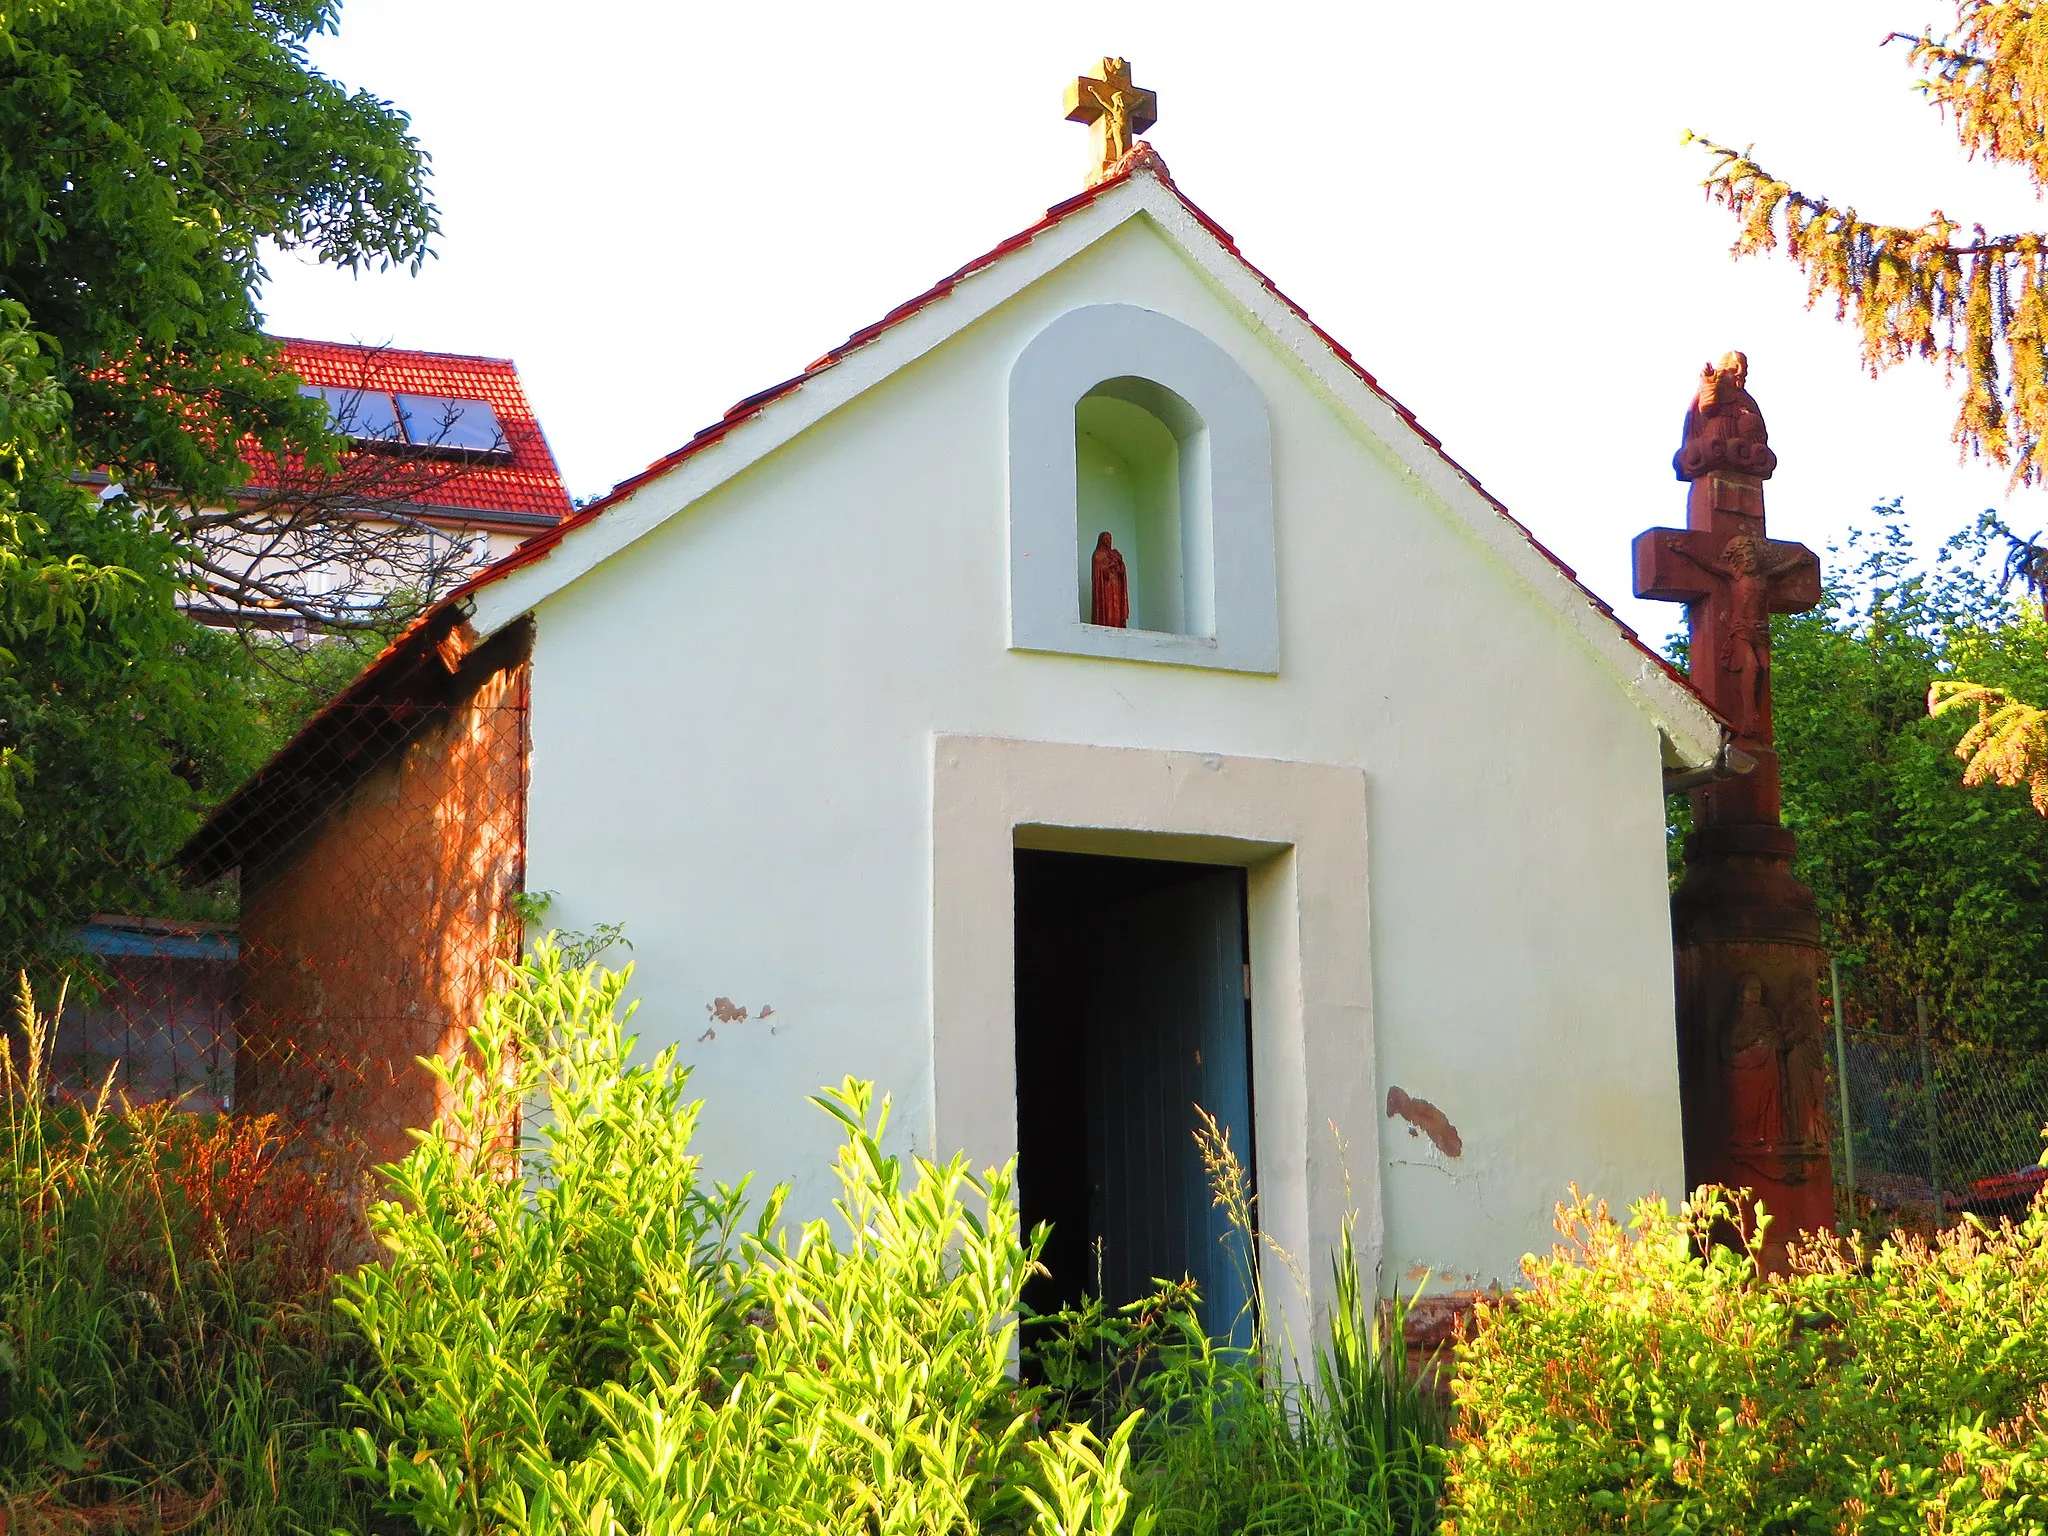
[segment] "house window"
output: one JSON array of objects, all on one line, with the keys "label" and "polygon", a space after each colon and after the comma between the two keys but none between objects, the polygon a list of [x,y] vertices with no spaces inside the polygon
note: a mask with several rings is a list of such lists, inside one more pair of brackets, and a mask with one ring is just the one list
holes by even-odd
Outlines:
[{"label": "house window", "polygon": [[1079,615],[1083,623],[1100,623],[1107,616],[1096,614],[1096,552],[1102,533],[1110,534],[1110,547],[1120,553],[1127,588],[1129,628],[1201,636],[1213,633],[1213,583],[1211,573],[1207,433],[1201,417],[1181,396],[1148,379],[1128,376],[1099,383],[1078,401],[1074,412]]},{"label": "house window", "polygon": [[[1269,419],[1262,395],[1244,369],[1217,344],[1181,321],[1133,305],[1093,305],[1062,314],[1028,343],[1011,371],[1009,426],[1011,648],[1252,672],[1277,673],[1279,647]],[[1128,614],[1097,613],[1096,554],[1104,534],[1122,568]]]}]

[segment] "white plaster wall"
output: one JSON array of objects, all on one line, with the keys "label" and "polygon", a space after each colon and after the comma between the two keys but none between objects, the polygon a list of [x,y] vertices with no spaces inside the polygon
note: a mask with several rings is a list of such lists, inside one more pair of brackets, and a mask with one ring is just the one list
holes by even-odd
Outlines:
[{"label": "white plaster wall", "polygon": [[[1619,1200],[1681,1185],[1658,733],[1562,618],[1476,542],[1145,220],[1136,219],[540,605],[535,656],[529,886],[559,893],[550,919],[568,928],[623,921],[633,942],[644,1038],[682,1042],[706,1107],[698,1139],[712,1172],[793,1178],[798,1213],[824,1207],[834,1137],[804,1096],[847,1072],[874,1078],[896,1097],[895,1140],[932,1151],[931,770],[933,733],[1043,739],[1354,766],[1366,777],[1377,1082],[1434,1102],[1459,1129],[1464,1151],[1453,1161],[1383,1114],[1346,1128],[1352,1163],[1380,1154],[1387,1284],[1427,1267],[1444,1285],[1512,1281],[1521,1254],[1548,1244],[1550,1208],[1570,1180]],[[1006,643],[1005,391],[1012,362],[1032,335],[1066,309],[1093,303],[1143,304],[1205,331],[1254,377],[1271,407],[1282,662],[1275,677],[1008,650]],[[719,997],[769,1019],[714,1025],[706,1010]]]}]

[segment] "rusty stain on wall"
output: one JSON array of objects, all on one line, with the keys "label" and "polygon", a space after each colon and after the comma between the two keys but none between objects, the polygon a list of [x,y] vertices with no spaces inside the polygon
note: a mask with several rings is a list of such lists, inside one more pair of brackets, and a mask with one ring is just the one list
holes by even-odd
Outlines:
[{"label": "rusty stain on wall", "polygon": [[1389,1089],[1387,1099],[1387,1114],[1389,1118],[1401,1118],[1409,1123],[1411,1135],[1424,1134],[1446,1158],[1458,1158],[1462,1153],[1462,1141],[1457,1129],[1443,1112],[1428,1100],[1413,1097],[1397,1085]]}]

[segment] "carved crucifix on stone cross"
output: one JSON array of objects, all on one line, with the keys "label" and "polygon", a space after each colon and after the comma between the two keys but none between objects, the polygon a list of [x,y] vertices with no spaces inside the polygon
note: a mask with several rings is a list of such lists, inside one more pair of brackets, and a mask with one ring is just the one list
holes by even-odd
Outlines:
[{"label": "carved crucifix on stone cross", "polygon": [[1640,535],[1634,544],[1634,587],[1637,596],[1688,604],[1691,680],[1732,724],[1744,746],[1771,743],[1769,615],[1810,610],[1822,598],[1819,559],[1802,544],[1770,539],[1765,533],[1762,482],[1776,468],[1761,416],[1746,388],[1747,361],[1740,353],[1729,353],[1718,367],[1709,364],[1686,420],[1685,436],[1673,464],[1680,478],[1692,482],[1686,529],[1655,528]]},{"label": "carved crucifix on stone cross", "polygon": [[1689,604],[1693,680],[1736,729],[1740,742],[1766,745],[1771,741],[1769,615],[1807,611],[1821,599],[1818,557],[1803,545],[1768,539],[1759,533],[1652,529],[1636,545],[1636,595]]},{"label": "carved crucifix on stone cross", "polygon": [[1099,65],[1100,77],[1082,75],[1066,89],[1066,119],[1090,125],[1095,162],[1087,184],[1092,186],[1105,179],[1132,149],[1138,136],[1157,123],[1157,93],[1134,86],[1129,63],[1121,58],[1103,58]]}]

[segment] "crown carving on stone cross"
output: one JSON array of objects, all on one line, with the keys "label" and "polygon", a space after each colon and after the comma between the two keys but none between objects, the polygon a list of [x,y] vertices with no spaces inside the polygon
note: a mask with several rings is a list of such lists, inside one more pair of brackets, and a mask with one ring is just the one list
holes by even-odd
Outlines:
[{"label": "crown carving on stone cross", "polygon": [[1157,93],[1135,86],[1128,61],[1114,56],[1101,59],[1097,75],[1078,77],[1065,91],[1066,120],[1089,124],[1095,162],[1086,183],[1091,188],[1108,178],[1137,145],[1137,136],[1157,123]]},{"label": "crown carving on stone cross", "polygon": [[1685,421],[1681,445],[1672,462],[1678,479],[1689,482],[1717,472],[1745,474],[1768,480],[1777,465],[1776,454],[1770,449],[1763,416],[1748,388],[1748,359],[1741,351],[1730,351],[1717,363],[1706,364]]}]

